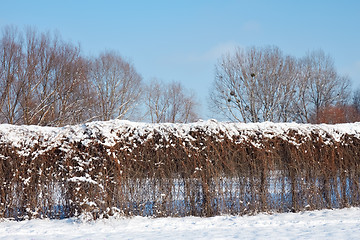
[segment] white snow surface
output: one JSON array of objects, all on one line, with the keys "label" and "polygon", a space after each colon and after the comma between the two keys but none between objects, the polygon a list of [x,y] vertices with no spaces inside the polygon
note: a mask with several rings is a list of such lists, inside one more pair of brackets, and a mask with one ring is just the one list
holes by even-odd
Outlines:
[{"label": "white snow surface", "polygon": [[15,239],[24,240],[32,239],[36,240],[63,239],[63,240],[70,239],[105,239],[109,240],[114,239],[206,239],[299,239],[359,239],[360,233],[360,208],[349,208],[345,209],[312,211],[299,213],[265,214],[261,214],[254,216],[219,216],[208,218],[191,217],[177,218],[147,218],[143,217],[125,218],[116,218],[99,220],[91,222],[83,222],[75,219],[53,220],[28,220],[17,222],[6,220],[0,220],[0,239]]},{"label": "white snow surface", "polygon": [[[240,123],[218,122],[215,120],[199,121],[194,123],[182,124],[162,123],[158,124],[124,121],[126,120],[112,120],[93,122],[79,125],[60,127],[20,126],[5,124],[0,124],[0,143],[9,144],[17,148],[19,154],[27,156],[30,154],[36,155],[53,148],[59,148],[65,152],[68,148],[68,144],[80,142],[85,146],[97,142],[108,147],[114,146],[118,141],[125,140],[129,143],[135,140],[140,144],[149,139],[156,133],[160,133],[165,140],[168,140],[169,135],[182,138],[188,141],[195,140],[188,134],[192,131],[202,130],[206,135],[218,136],[220,139],[227,138],[238,137],[237,142],[247,141],[251,138],[253,145],[260,148],[262,138],[268,138],[279,137],[296,145],[300,144],[304,141],[308,140],[311,134],[315,133],[324,138],[324,144],[331,143],[327,139],[337,142],[341,141],[341,137],[346,133],[360,139],[360,123],[337,124],[335,125],[321,124],[317,125],[292,123],[274,123],[270,122],[256,123]],[[36,145],[42,146],[42,150],[35,153],[30,149]],[[301,138],[286,135],[291,131],[295,131]]]}]

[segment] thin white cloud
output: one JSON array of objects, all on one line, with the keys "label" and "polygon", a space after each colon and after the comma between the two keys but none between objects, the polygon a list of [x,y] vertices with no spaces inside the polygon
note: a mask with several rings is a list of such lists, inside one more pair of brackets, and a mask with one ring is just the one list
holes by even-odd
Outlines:
[{"label": "thin white cloud", "polygon": [[238,47],[240,47],[240,44],[239,44],[234,41],[230,41],[226,42],[220,43],[212,47],[206,51],[202,53],[198,54],[193,54],[189,56],[189,61],[194,62],[212,62],[216,60],[222,56],[223,55],[233,51]]},{"label": "thin white cloud", "polygon": [[249,33],[259,33],[261,30],[261,26],[259,22],[255,21],[249,21],[245,22],[242,26],[242,30]]}]

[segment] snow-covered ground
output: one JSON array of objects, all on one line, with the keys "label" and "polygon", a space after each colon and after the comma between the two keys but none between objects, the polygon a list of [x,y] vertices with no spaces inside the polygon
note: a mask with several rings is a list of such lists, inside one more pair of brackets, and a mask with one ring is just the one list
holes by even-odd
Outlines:
[{"label": "snow-covered ground", "polygon": [[347,208],[349,209],[315,211],[296,213],[275,214],[271,215],[265,214],[261,214],[254,216],[220,216],[208,218],[189,217],[179,218],[150,218],[138,217],[122,219],[114,219],[100,220],[93,222],[81,222],[75,219],[53,220],[33,220],[17,222],[4,220],[0,221],[0,239],[32,239],[36,240],[41,239],[102,239],[183,239],[286,239],[360,239],[360,208]]}]

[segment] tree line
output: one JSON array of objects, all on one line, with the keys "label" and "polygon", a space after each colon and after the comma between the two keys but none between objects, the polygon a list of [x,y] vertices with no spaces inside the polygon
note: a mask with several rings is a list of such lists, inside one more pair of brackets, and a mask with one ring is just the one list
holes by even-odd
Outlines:
[{"label": "tree line", "polygon": [[[61,126],[99,120],[126,119],[156,123],[163,122],[191,122],[199,119],[199,104],[196,99],[196,95],[186,89],[178,82],[164,83],[157,79],[153,79],[147,84],[132,63],[115,51],[105,51],[94,57],[87,57],[82,54],[80,46],[63,40],[59,34],[39,32],[31,27],[22,31],[11,25],[3,28],[0,40],[0,123],[54,126]],[[215,80],[209,97],[210,108],[217,116],[221,115],[232,121],[251,122],[271,121],[276,122],[287,122],[292,121],[308,123],[327,122],[331,123],[355,121],[360,121],[360,91],[356,91],[352,102],[350,101],[351,87],[349,78],[341,75],[336,71],[333,60],[321,50],[310,52],[303,58],[297,58],[284,54],[278,47],[269,47],[261,48],[253,47],[245,49],[237,49],[220,58],[215,66]]]},{"label": "tree line", "polygon": [[211,96],[213,110],[221,112],[231,120],[249,122],[269,121],[278,122],[285,122],[292,121],[304,123],[314,123],[325,122],[334,123],[360,120],[359,107],[359,90],[356,93],[352,103],[351,100],[351,86],[349,78],[341,75],[336,71],[333,60],[321,50],[309,52],[303,58],[297,58],[284,54],[278,47],[271,47],[259,48],[253,47],[246,49],[239,49],[222,57],[216,65],[216,73]]},{"label": "tree line", "polygon": [[35,125],[60,126],[98,120],[121,119],[144,120],[155,122],[188,122],[198,120],[197,104],[193,94],[189,92],[178,82],[162,84],[154,78],[148,86],[132,64],[115,51],[105,51],[94,57],[84,57],[79,46],[65,41],[57,34],[39,32],[35,29],[29,27],[23,31],[11,26],[3,28],[0,44],[0,123]]}]

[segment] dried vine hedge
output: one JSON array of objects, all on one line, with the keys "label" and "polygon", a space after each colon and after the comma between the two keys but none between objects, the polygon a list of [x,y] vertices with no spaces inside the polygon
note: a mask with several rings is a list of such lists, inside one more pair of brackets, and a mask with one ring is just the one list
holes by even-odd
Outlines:
[{"label": "dried vine hedge", "polygon": [[325,130],[319,126],[294,124],[290,125],[272,124],[268,123],[255,125],[220,123],[212,121],[196,124],[133,124],[129,122],[115,121],[108,125],[103,122],[57,129],[50,129],[53,133],[44,133],[43,128],[35,128],[7,126],[7,130],[0,131],[0,217],[18,220],[32,218],[62,218],[85,215],[95,219],[119,214],[125,216],[212,216],[222,214],[254,214],[258,212],[281,212],[344,207],[360,205],[360,137],[360,125],[350,125],[353,132],[347,133],[347,127],[326,126]]}]

